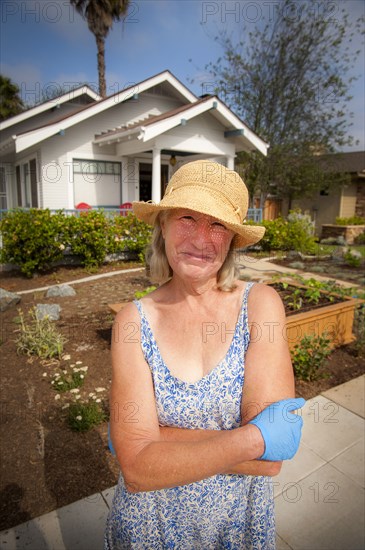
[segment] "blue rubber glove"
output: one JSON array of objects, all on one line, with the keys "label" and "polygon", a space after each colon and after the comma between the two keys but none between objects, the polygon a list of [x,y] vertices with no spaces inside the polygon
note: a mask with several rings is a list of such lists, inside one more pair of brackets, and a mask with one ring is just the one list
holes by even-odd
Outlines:
[{"label": "blue rubber glove", "polygon": [[115,456],[116,455],[115,450],[112,443],[110,435],[110,423],[108,423],[108,444],[110,452]]},{"label": "blue rubber glove", "polygon": [[305,402],[304,398],[294,398],[292,399],[286,399],[273,403],[262,411],[259,415],[252,419],[249,423],[255,425],[259,428],[265,443],[265,451],[261,458],[263,460],[278,461],[290,459],[295,455],[298,450],[303,422],[302,417],[291,412],[304,406]]}]

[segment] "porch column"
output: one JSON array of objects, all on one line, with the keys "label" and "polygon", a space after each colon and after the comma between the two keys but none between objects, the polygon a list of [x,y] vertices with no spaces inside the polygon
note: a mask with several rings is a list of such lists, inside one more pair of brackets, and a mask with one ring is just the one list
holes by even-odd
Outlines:
[{"label": "porch column", "polygon": [[154,147],[152,155],[152,201],[159,202],[161,198],[161,150]]},{"label": "porch column", "polygon": [[234,156],[227,156],[227,168],[230,170],[234,170]]}]

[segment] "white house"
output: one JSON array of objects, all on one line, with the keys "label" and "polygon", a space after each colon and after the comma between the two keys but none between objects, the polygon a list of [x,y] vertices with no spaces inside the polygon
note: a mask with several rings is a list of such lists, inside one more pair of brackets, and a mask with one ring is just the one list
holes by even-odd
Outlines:
[{"label": "white house", "polygon": [[0,125],[0,208],[31,207],[58,209],[73,209],[81,202],[91,206],[118,208],[124,203],[136,200],[160,200],[171,173],[184,162],[201,158],[214,159],[233,169],[235,156],[238,152],[258,150],[266,156],[268,145],[253,132],[216,96],[197,97],[167,70],[104,99],[85,86],[39,105],[7,120]]}]

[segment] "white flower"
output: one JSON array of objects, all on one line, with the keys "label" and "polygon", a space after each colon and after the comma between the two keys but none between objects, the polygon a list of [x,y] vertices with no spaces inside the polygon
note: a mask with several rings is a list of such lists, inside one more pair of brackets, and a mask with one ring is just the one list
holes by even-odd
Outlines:
[{"label": "white flower", "polygon": [[71,389],[70,392],[70,393],[74,393],[75,394],[80,392],[81,391],[77,388],[73,388],[75,389]]},{"label": "white flower", "polygon": [[63,373],[66,374],[67,374],[67,370],[63,370]]},{"label": "white flower", "polygon": [[95,395],[92,391],[90,394],[89,392],[89,397],[94,397]]},{"label": "white flower", "polygon": [[78,415],[76,418],[76,420],[81,421],[82,420],[82,416]]},{"label": "white flower", "polygon": [[96,403],[100,403],[101,401],[101,399],[96,399]]},{"label": "white flower", "polygon": [[47,372],[44,372],[42,376],[45,377],[47,377],[48,373],[47,375]]},{"label": "white flower", "polygon": [[53,380],[52,379],[51,384],[54,385],[55,381]]},{"label": "white flower", "polygon": [[75,396],[76,400],[80,399],[81,397],[81,395],[79,394]]},{"label": "white flower", "polygon": [[65,355],[61,358],[66,361],[71,359],[71,356],[69,355]]},{"label": "white flower", "polygon": [[101,387],[99,387],[94,390],[97,392],[101,392],[106,391],[106,389]]},{"label": "white flower", "polygon": [[63,409],[69,408],[69,403],[66,403],[66,404],[62,406],[62,410]]},{"label": "white flower", "polygon": [[82,364],[82,361],[76,361],[76,365],[78,365]]},{"label": "white flower", "polygon": [[55,400],[59,400],[61,396],[58,394],[55,396]]},{"label": "white flower", "polygon": [[65,248],[66,247],[62,244],[59,245],[60,250],[64,250]]},{"label": "white flower", "polygon": [[80,376],[80,379],[84,379],[84,375],[82,373]]},{"label": "white flower", "polygon": [[86,372],[87,372],[88,368],[88,366],[83,366],[85,367],[80,367],[79,371],[80,370]]}]

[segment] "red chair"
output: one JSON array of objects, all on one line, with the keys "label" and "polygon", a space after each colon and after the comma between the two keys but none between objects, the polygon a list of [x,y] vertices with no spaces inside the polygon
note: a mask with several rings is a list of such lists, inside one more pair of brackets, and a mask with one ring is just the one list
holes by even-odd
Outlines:
[{"label": "red chair", "polygon": [[82,202],[77,205],[76,204],[76,209],[79,210],[88,210],[92,208],[89,204]]},{"label": "red chair", "polygon": [[132,203],[128,202],[124,203],[120,206],[120,215],[125,216],[129,215],[128,214],[128,210],[132,210]]}]

